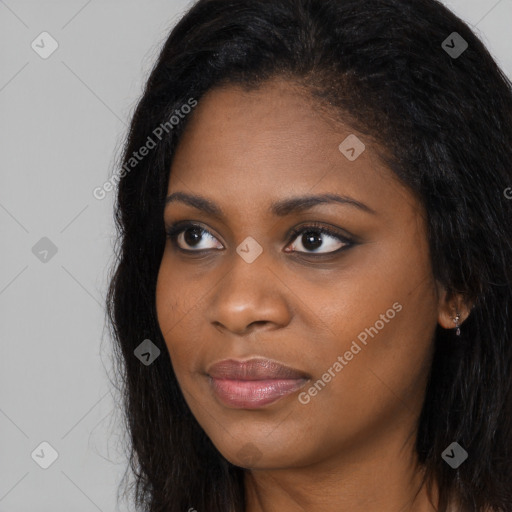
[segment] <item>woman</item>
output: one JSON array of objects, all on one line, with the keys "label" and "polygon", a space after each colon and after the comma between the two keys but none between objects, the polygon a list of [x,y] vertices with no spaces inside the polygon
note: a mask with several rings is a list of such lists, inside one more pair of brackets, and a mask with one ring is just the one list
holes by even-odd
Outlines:
[{"label": "woman", "polygon": [[107,306],[124,386],[124,404],[131,441],[131,465],[136,477],[135,500],[140,509],[155,512],[194,511],[222,512],[317,511],[512,511],[512,200],[512,90],[510,82],[466,24],[434,0],[198,0],[173,29],[160,54],[135,113],[124,152],[116,209],[120,255],[111,281]]}]

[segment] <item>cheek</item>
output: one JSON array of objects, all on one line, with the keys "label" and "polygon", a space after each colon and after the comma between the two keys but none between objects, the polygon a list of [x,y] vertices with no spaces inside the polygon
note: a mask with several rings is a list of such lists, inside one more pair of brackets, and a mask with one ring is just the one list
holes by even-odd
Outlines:
[{"label": "cheek", "polygon": [[162,262],[157,279],[156,292],[156,310],[158,323],[162,334],[166,342],[172,331],[173,327],[177,322],[179,317],[180,302],[178,300],[177,287],[175,281],[171,278],[170,274],[166,269],[166,265]]},{"label": "cheek", "polygon": [[[425,380],[430,365],[437,314],[435,292],[431,281],[416,282],[411,278],[400,281],[398,277],[393,287],[382,286],[362,301],[356,300],[345,306],[339,316],[331,314],[328,321],[332,331],[338,334],[327,347],[321,347],[316,356],[317,378],[322,378],[331,367],[336,376],[329,385],[330,391],[318,393],[316,407],[328,407],[329,402],[339,404],[342,409],[354,411],[352,421],[364,423],[368,418],[378,415],[378,411],[393,410],[411,401],[411,408],[415,407],[424,390]],[[333,368],[337,360],[340,364]],[[343,357],[341,363],[337,356]]]},{"label": "cheek", "polygon": [[343,420],[362,424],[386,408],[391,410],[410,398],[415,404],[424,389],[424,382],[430,365],[435,328],[437,321],[437,298],[434,281],[429,274],[429,265],[420,257],[412,261],[394,261],[393,266],[383,258],[336,286],[326,287],[330,294],[310,292],[316,299],[309,304],[322,320],[319,324],[323,331],[321,342],[315,343],[313,350],[308,350],[308,364],[316,381],[321,380],[304,399],[310,401],[307,407],[319,414],[335,403],[341,411],[351,410],[350,417]]},{"label": "cheek", "polygon": [[185,347],[185,343],[178,341],[184,338],[181,334],[186,326],[188,317],[192,314],[198,299],[195,295],[189,281],[189,286],[181,273],[172,272],[172,266],[164,255],[159,271],[156,288],[156,307],[158,323],[169,352],[173,364],[181,357],[180,354]]},{"label": "cheek", "polygon": [[[435,326],[435,308],[431,307],[429,296],[432,290],[425,286],[414,296],[409,296],[406,288],[382,294],[378,301],[375,295],[361,310],[354,304],[345,307],[340,317],[333,314],[323,318],[338,335],[330,337],[331,342],[319,345],[309,352],[311,364],[315,369],[312,381],[299,398],[294,417],[297,433],[303,432],[308,434],[298,434],[302,446],[319,458],[329,455],[329,450],[333,447],[353,446],[357,442],[367,442],[378,437],[384,429],[405,417],[413,420],[421,408],[431,358],[432,342]],[[281,432],[282,437],[275,442],[285,443],[287,438]],[[381,320],[381,313],[386,320]]]},{"label": "cheek", "polygon": [[190,384],[188,380],[201,366],[203,354],[208,351],[208,341],[205,335],[205,320],[204,313],[206,306],[206,301],[211,297],[211,293],[206,292],[208,284],[195,278],[190,272],[180,271],[168,255],[164,254],[157,279],[156,290],[156,308],[158,323],[170,356],[173,369],[182,389],[188,388]]}]

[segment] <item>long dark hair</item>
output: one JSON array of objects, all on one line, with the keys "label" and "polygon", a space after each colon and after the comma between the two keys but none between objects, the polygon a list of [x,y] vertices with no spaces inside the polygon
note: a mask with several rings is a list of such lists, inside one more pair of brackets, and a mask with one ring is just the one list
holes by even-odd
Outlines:
[{"label": "long dark hair", "polygon": [[[122,386],[126,425],[130,438],[130,467],[135,477],[134,499],[138,508],[150,512],[181,512],[192,508],[214,512],[243,512],[245,505],[242,468],[233,465],[218,452],[191,413],[179,388],[156,316],[155,293],[157,276],[166,240],[162,216],[172,158],[190,115],[183,106],[198,101],[207,90],[228,83],[252,89],[277,76],[304,87],[329,116],[343,120],[374,144],[383,162],[415,193],[427,212],[428,232],[434,276],[452,293],[460,293],[475,305],[458,338],[451,331],[437,327],[434,359],[419,425],[416,449],[429,487],[434,480],[439,486],[439,510],[444,512],[450,499],[457,496],[465,511],[512,511],[512,199],[512,125],[512,85],[478,38],[466,24],[436,0],[198,0],[172,30],[154,66],[132,120],[117,177],[119,181],[115,218],[118,235],[106,309]],[[440,455],[455,440],[469,453],[468,460],[453,470]],[[161,350],[161,355],[148,367],[133,355],[135,348],[148,338]],[[132,156],[150,139],[156,144],[135,164]],[[469,45],[459,56],[449,50],[462,48],[455,32]],[[181,112],[179,123],[169,120]]]}]

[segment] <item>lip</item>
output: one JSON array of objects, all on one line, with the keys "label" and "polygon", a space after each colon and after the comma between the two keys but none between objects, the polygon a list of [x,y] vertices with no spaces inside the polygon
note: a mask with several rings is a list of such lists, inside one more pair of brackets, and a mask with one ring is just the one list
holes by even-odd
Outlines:
[{"label": "lip", "polygon": [[225,359],[210,366],[207,371],[208,375],[213,378],[220,379],[243,380],[247,381],[254,380],[295,379],[309,378],[310,376],[304,372],[290,367],[272,360],[261,358],[254,358],[244,361],[240,361],[233,359]]},{"label": "lip", "polygon": [[207,372],[212,389],[217,397],[228,407],[253,409],[262,407],[278,400],[300,389],[309,380],[310,376],[301,371],[268,359],[254,358],[246,361],[238,361],[233,359],[223,360],[210,366]]}]

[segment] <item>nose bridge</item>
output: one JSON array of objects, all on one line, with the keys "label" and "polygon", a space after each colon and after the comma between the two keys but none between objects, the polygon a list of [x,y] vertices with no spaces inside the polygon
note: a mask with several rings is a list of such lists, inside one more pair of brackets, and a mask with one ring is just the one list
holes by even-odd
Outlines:
[{"label": "nose bridge", "polygon": [[237,252],[232,254],[230,261],[230,269],[223,279],[217,285],[210,310],[210,321],[231,331],[242,332],[246,330],[250,324],[257,322],[270,322],[278,324],[286,324],[289,320],[289,310],[285,296],[280,290],[280,282],[268,268],[269,262],[268,254],[262,252],[255,257],[254,247],[249,239],[238,246]]}]

